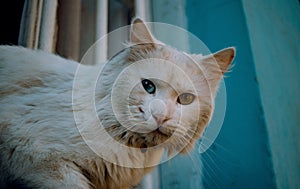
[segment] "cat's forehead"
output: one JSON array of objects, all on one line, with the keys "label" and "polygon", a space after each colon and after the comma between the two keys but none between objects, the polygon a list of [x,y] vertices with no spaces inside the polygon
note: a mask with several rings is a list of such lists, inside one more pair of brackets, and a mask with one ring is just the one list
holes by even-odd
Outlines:
[{"label": "cat's forehead", "polygon": [[192,72],[198,71],[200,74],[201,70],[200,66],[193,58],[193,56],[185,52],[181,51],[178,50],[172,47],[165,45],[157,49],[154,54],[154,57],[157,57],[174,64],[188,74],[188,72],[194,71]]},{"label": "cat's forehead", "polygon": [[[169,63],[174,65],[174,66],[170,68],[176,68],[180,70],[189,76],[193,75],[197,75],[201,74],[201,69],[199,64],[195,61],[191,55],[173,48],[168,46],[161,46],[161,48],[158,48],[154,54],[155,59],[156,57]],[[182,75],[177,72],[173,73],[172,75],[176,76],[176,74]]]},{"label": "cat's forehead", "polygon": [[133,63],[132,68],[132,74],[135,75],[137,80],[145,78],[149,79],[154,79],[157,81],[162,81],[158,84],[164,83],[168,83],[171,87],[180,92],[184,91],[187,92],[192,92],[196,88],[195,84],[197,79],[201,74],[201,72],[199,67],[188,54],[179,51],[173,48],[166,46],[161,46],[155,50],[144,55],[138,60]]}]

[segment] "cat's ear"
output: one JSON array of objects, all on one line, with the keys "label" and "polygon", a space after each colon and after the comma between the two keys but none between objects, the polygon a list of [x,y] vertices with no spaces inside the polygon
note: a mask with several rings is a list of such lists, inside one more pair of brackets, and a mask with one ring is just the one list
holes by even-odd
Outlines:
[{"label": "cat's ear", "polygon": [[219,69],[219,71],[223,74],[227,72],[230,67],[231,64],[235,56],[236,51],[234,47],[230,47],[221,50],[211,55],[210,55],[203,57],[202,58],[202,62],[208,66],[214,63],[214,64],[216,63],[218,65]]},{"label": "cat's ear", "polygon": [[229,69],[232,63],[236,53],[236,51],[234,47],[230,47],[221,50],[213,54],[205,56],[200,55],[196,55],[195,59],[200,65],[203,70],[205,76],[208,82],[210,83],[211,91],[215,94],[216,90],[218,87],[219,83],[223,76]]},{"label": "cat's ear", "polygon": [[130,43],[133,44],[141,44],[150,43],[154,44],[156,40],[155,39],[152,35],[151,33],[145,24],[142,19],[138,18],[134,18],[131,25],[130,36]]}]

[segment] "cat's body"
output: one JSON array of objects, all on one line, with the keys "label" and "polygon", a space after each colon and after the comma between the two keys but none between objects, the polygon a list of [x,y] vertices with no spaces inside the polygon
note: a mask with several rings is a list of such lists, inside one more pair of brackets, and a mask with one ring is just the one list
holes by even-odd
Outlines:
[{"label": "cat's body", "polygon": [[[176,108],[169,99],[165,100],[166,96],[173,92],[165,83],[154,80],[157,92],[156,99],[165,102],[167,114],[158,111],[160,106],[146,100],[153,97],[152,92],[144,84],[150,80],[142,80],[143,84],[132,89],[131,95],[138,100],[128,103],[135,116],[132,121],[136,125],[144,125],[144,129],[131,130],[123,126],[111,115],[115,113],[112,109],[112,88],[115,83],[117,98],[115,104],[121,104],[124,100],[118,89],[125,85],[126,80],[122,80],[119,84],[113,82],[123,69],[137,61],[149,58],[166,59],[181,65],[184,69],[188,69],[188,63],[179,63],[182,61],[187,62],[192,61],[187,57],[178,58],[180,53],[167,46],[151,44],[133,47],[125,50],[111,60],[111,65],[101,79],[105,80],[96,89],[95,97],[96,101],[96,111],[105,129],[100,131],[109,133],[109,135],[96,135],[98,121],[92,116],[84,113],[88,103],[71,93],[82,88],[89,88],[93,83],[88,74],[82,78],[77,88],[73,86],[78,63],[50,54],[40,51],[34,51],[20,47],[0,46],[0,116],[0,187],[10,187],[17,184],[30,188],[129,188],[135,185],[159,162],[164,150],[184,152],[192,148],[196,139],[200,137],[210,118],[213,108],[213,99],[219,80],[231,62],[234,54],[232,49],[228,50],[219,57],[224,63],[224,70],[220,64],[221,70],[214,69],[208,76],[208,83],[201,77],[196,87],[203,86],[203,90],[196,90],[195,105],[191,102],[184,107],[180,107],[182,122],[175,120],[178,103],[175,97]],[[152,38],[143,25],[132,29],[131,42],[136,44],[140,41],[148,43]],[[110,141],[113,139],[132,148],[127,150],[116,148],[110,148]],[[80,123],[76,122],[73,113],[82,111],[84,127],[80,128]],[[181,86],[180,82],[170,76],[161,79],[175,85]],[[141,74],[141,78],[150,78],[146,75],[159,71],[155,70],[144,73],[135,69],[133,73]],[[82,68],[86,73],[93,73],[94,67],[82,65]],[[194,79],[199,76],[193,74],[202,74],[192,69],[186,72]],[[106,145],[97,152],[88,143],[93,143],[97,146]],[[120,107],[121,119],[126,119],[126,113],[122,113],[124,107]],[[143,148],[159,146],[150,150],[142,150]],[[205,88],[210,88],[211,91],[204,95]],[[132,34],[140,35],[146,33],[141,39]],[[153,108],[150,112],[146,110],[148,106]],[[138,18],[135,23],[143,24]],[[141,92],[143,85],[147,92]],[[195,59],[203,59],[199,56],[194,56]],[[175,132],[175,139],[170,138]],[[137,101],[144,103],[136,105]],[[218,62],[218,55],[214,57]],[[208,72],[212,68],[205,68]],[[197,112],[199,106],[202,111]],[[152,69],[148,65],[146,69]],[[213,58],[208,56],[207,60]],[[183,90],[183,86],[178,91]]]}]

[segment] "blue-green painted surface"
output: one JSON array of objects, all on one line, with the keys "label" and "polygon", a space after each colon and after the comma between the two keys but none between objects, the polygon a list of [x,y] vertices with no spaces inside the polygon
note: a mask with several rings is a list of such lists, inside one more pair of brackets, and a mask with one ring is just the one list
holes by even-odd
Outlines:
[{"label": "blue-green painted surface", "polygon": [[299,101],[300,93],[300,2],[295,0],[250,0],[243,0],[243,5],[246,17],[255,64],[257,76],[263,104],[270,142],[270,146],[276,178],[278,188],[282,189],[293,188],[300,188],[300,142],[299,138],[300,134],[300,99]]},{"label": "blue-green painted surface", "polygon": [[[300,103],[299,99],[300,89],[300,3],[294,0],[248,0],[213,0],[209,1],[199,0],[176,0],[172,2],[168,0],[153,0],[154,4],[153,15],[154,21],[169,23],[186,28],[201,39],[213,52],[228,46],[234,46],[238,49],[234,68],[225,80],[227,88],[227,110],[224,124],[220,134],[212,147],[205,153],[200,156],[195,150],[191,156],[193,160],[197,159],[196,163],[186,156],[176,158],[160,166],[161,178],[161,188],[228,188],[233,189],[246,188],[274,188],[287,189],[300,187],[300,142],[299,138],[300,132]],[[191,50],[198,53],[195,49],[200,49],[190,40]]]},{"label": "blue-green painted surface", "polygon": [[[161,173],[161,188],[165,189],[170,188],[227,188],[231,189],[276,188],[267,132],[266,127],[259,88],[257,80],[247,25],[241,0],[213,0],[209,1],[201,0],[187,0],[181,2],[185,9],[186,26],[188,31],[192,32],[206,44],[212,52],[216,51],[229,46],[235,46],[237,49],[237,54],[232,71],[225,80],[227,93],[227,110],[223,126],[221,131],[215,142],[208,151],[201,155],[194,150],[192,157],[202,161],[203,166],[197,160],[196,165],[187,156],[174,158],[160,167]],[[166,6],[156,6],[154,12],[154,21],[170,23],[182,26],[182,12],[178,15]],[[193,46],[193,41],[190,42],[191,50],[200,48]],[[196,184],[192,184],[194,180]]]},{"label": "blue-green painted surface", "polygon": [[188,30],[198,36],[212,51],[216,51],[228,46],[235,46],[237,49],[237,54],[232,71],[225,80],[227,93],[227,108],[226,115],[222,129],[214,145],[207,152],[202,155],[203,167],[203,182],[205,188],[228,188],[232,189],[275,188],[275,183],[265,123],[256,76],[248,31],[241,1],[237,0],[187,0],[186,7],[186,12],[188,20]]}]

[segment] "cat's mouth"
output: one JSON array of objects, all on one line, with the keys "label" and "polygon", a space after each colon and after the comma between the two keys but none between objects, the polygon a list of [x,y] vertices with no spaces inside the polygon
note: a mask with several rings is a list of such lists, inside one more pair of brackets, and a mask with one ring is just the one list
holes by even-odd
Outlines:
[{"label": "cat's mouth", "polygon": [[162,127],[158,127],[158,128],[147,134],[150,135],[150,141],[147,141],[152,144],[149,146],[155,146],[161,144],[165,142],[171,138],[173,134],[173,132],[166,130],[162,129]]},{"label": "cat's mouth", "polygon": [[107,132],[116,140],[130,147],[133,147],[143,149],[160,145],[166,142],[171,139],[175,131],[172,127],[164,125],[165,126],[160,126],[158,127],[154,130],[150,132],[146,133],[141,133],[128,130],[124,128],[127,131],[122,132],[120,135],[114,136],[112,131],[115,129],[109,130],[111,129],[106,128]]},{"label": "cat's mouth", "polygon": [[156,135],[161,135],[165,137],[169,137],[174,133],[170,132],[165,132],[167,131],[163,130],[161,126],[159,127],[155,130],[151,132]]}]

